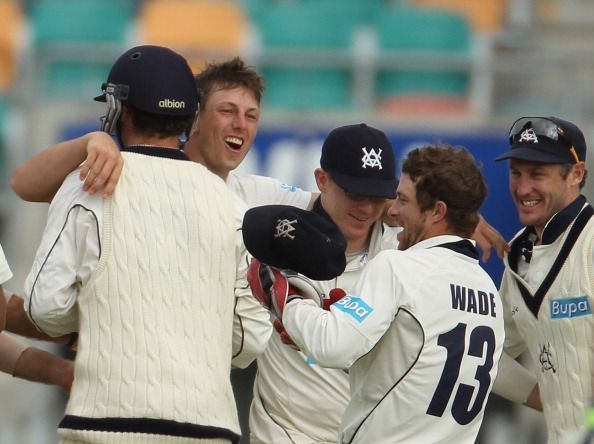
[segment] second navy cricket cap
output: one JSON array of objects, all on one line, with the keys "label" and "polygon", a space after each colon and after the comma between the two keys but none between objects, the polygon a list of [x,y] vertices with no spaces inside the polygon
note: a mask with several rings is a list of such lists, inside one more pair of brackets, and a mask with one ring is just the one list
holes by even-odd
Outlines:
[{"label": "second navy cricket cap", "polygon": [[586,160],[586,141],[583,133],[575,124],[557,117],[523,117],[515,121],[510,128],[509,135],[510,150],[496,158],[496,161],[508,159],[516,159],[539,163],[558,164],[571,164]]},{"label": "second navy cricket cap", "polygon": [[342,274],[346,266],[346,240],[334,222],[320,214],[286,205],[265,205],[251,208],[245,213],[242,226],[242,233],[245,245],[249,253],[261,262],[280,269],[289,269],[302,274],[313,280],[330,280]]},{"label": "second navy cricket cap", "polygon": [[396,164],[392,146],[386,135],[380,130],[362,123],[361,124],[349,125],[336,128],[330,132],[323,143],[320,164],[323,169],[328,172],[333,181],[343,190],[360,196],[392,199],[395,198],[396,178]]},{"label": "second navy cricket cap", "polygon": [[131,48],[119,57],[113,65],[108,75],[107,82],[102,85],[103,94],[94,98],[105,103],[105,92],[109,87],[115,94],[116,98],[133,106],[144,112],[160,115],[173,116],[189,116],[194,114],[198,111],[199,103],[199,92],[192,72],[185,58],[169,48],[151,45],[142,45]]}]

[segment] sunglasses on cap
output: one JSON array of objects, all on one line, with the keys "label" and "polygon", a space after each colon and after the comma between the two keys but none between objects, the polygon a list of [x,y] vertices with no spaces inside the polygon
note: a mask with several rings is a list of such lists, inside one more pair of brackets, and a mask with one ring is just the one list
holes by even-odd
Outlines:
[{"label": "sunglasses on cap", "polygon": [[[514,122],[511,127],[509,133],[509,141],[511,145],[520,136],[519,141],[523,141],[522,139],[524,136],[523,132],[528,129],[532,129],[534,137],[546,137],[552,140],[565,143],[568,147],[570,152],[576,163],[581,162],[573,145],[564,138],[565,131],[556,123],[549,119],[541,117],[522,117]],[[526,139],[525,141],[531,141]]]}]

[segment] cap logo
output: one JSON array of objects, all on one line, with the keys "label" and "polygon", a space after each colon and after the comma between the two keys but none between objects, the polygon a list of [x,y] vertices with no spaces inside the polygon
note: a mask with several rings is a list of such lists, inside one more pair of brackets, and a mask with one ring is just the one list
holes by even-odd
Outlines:
[{"label": "cap logo", "polygon": [[537,143],[539,142],[537,136],[532,128],[528,128],[530,129],[527,129],[522,132],[518,141],[521,142],[526,142]]},{"label": "cap logo", "polygon": [[381,162],[381,158],[382,148],[378,149],[377,152],[373,148],[368,152],[365,146],[362,149],[363,153],[362,162],[362,167],[365,168],[369,167],[372,168],[378,167],[379,171],[383,169]]},{"label": "cap logo", "polygon": [[291,233],[295,231],[295,224],[297,224],[297,219],[290,220],[286,219],[277,219],[276,232],[274,235],[274,238],[285,237],[283,238],[295,239],[295,236]]},{"label": "cap logo", "polygon": [[172,99],[163,99],[165,100],[160,100],[157,105],[161,108],[171,108],[182,109],[186,106],[184,101],[180,101]]}]

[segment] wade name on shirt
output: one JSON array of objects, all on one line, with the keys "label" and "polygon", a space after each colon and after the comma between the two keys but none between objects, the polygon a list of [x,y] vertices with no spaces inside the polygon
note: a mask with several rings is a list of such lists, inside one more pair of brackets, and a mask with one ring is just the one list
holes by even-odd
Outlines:
[{"label": "wade name on shirt", "polygon": [[452,309],[458,310],[481,315],[489,315],[493,317],[497,317],[496,312],[495,294],[480,290],[468,288],[457,284],[450,283]]}]

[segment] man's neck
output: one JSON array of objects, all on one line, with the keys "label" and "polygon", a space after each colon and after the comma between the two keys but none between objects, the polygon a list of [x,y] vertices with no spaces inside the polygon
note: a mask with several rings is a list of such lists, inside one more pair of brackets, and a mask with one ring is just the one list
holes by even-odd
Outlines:
[{"label": "man's neck", "polygon": [[350,255],[365,251],[369,249],[370,242],[371,240],[371,236],[375,226],[375,224],[369,228],[367,237],[363,238],[355,239],[347,239],[347,246],[345,254]]},{"label": "man's neck", "polygon": [[125,146],[153,146],[157,147],[175,149],[179,149],[179,141],[177,137],[167,137],[163,138],[159,137],[149,137],[138,135],[133,134],[126,137],[124,142]]},{"label": "man's neck", "polygon": [[190,146],[189,143],[184,150],[189,159],[194,162],[202,165],[209,169],[209,171],[218,176],[226,182],[230,172],[230,170],[216,170],[210,167],[204,159],[200,154],[198,150],[194,149],[194,146]]}]

